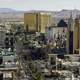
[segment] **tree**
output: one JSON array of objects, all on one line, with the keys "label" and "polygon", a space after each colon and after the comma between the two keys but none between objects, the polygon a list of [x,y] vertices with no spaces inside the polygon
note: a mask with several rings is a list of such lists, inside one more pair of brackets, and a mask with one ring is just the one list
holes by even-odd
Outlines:
[{"label": "tree", "polygon": [[33,62],[29,64],[29,67],[32,73],[32,80],[42,80],[42,74],[41,73],[37,68],[36,66]]}]

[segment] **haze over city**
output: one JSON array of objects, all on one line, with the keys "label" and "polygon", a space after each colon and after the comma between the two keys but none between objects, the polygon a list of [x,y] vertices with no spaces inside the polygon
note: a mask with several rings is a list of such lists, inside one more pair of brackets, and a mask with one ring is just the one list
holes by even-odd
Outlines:
[{"label": "haze over city", "polygon": [[0,80],[80,80],[80,0],[0,0]]},{"label": "haze over city", "polygon": [[70,9],[68,10],[75,9],[80,9],[80,3],[79,5],[80,1],[80,0],[0,0],[0,8],[11,8],[17,10],[25,10],[23,11],[28,10],[47,10],[56,11],[64,9]]}]

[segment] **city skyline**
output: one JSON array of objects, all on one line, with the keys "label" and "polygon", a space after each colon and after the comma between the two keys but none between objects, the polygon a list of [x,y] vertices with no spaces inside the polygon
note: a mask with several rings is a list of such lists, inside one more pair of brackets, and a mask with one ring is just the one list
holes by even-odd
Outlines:
[{"label": "city skyline", "polygon": [[80,11],[80,4],[79,6],[80,0],[0,0],[0,8],[11,8],[17,10],[25,10],[23,11],[28,10],[44,10],[57,11],[64,9],[70,9],[68,10],[75,9],[79,9]]}]

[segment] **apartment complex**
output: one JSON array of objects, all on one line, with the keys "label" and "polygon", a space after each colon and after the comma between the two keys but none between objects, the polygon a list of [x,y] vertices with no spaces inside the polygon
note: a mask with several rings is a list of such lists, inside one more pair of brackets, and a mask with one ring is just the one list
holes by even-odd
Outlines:
[{"label": "apartment complex", "polygon": [[26,29],[30,32],[40,32],[44,33],[45,31],[45,27],[47,26],[51,26],[52,22],[52,18],[50,13],[48,12],[27,12],[29,13],[25,13],[24,16],[24,21],[25,29]]}]

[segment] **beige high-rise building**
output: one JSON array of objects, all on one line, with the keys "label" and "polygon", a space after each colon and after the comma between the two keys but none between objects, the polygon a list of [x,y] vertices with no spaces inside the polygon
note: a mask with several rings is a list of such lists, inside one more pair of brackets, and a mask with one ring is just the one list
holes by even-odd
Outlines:
[{"label": "beige high-rise building", "polygon": [[75,19],[75,23],[74,32],[74,49],[79,49],[80,47],[80,20],[79,19]]},{"label": "beige high-rise building", "polygon": [[52,22],[52,18],[50,13],[44,12],[31,12],[29,13],[25,13],[24,16],[24,23],[25,29],[26,29],[30,32],[40,32],[45,33],[45,27],[51,26]]}]

